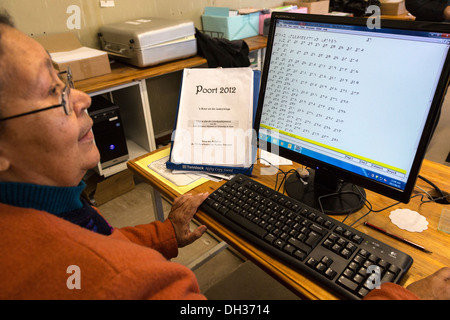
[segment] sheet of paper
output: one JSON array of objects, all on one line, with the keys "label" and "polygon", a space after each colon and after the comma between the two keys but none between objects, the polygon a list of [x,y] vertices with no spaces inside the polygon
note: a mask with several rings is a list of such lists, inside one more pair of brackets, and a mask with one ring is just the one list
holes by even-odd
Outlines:
[{"label": "sheet of paper", "polygon": [[193,174],[191,172],[187,173],[179,174],[175,174],[171,172],[172,170],[167,169],[165,165],[169,158],[169,155],[162,158],[154,161],[148,165],[149,168],[155,171],[165,178],[178,186],[185,186],[190,184],[201,178],[199,175]]},{"label": "sheet of paper", "polygon": [[149,168],[149,165],[155,161],[156,161],[169,156],[170,148],[166,148],[158,152],[143,158],[136,162],[137,165],[143,169],[149,174],[157,178],[181,194],[185,193],[210,180],[203,178],[198,179],[187,185],[183,186],[178,186],[154,170]]},{"label": "sheet of paper", "polygon": [[51,53],[51,59],[57,63],[63,63],[72,61],[79,60],[105,55],[106,53],[103,51],[98,50],[86,47],[81,47],[79,48],[74,50],[62,52],[57,52]]},{"label": "sheet of paper", "polygon": [[177,163],[228,166],[249,166],[251,162],[251,147],[253,104],[253,72],[251,68],[229,68],[203,69],[184,69],[182,88],[180,95],[180,102],[174,139],[171,162]]},{"label": "sheet of paper", "polygon": [[292,161],[278,155],[268,152],[264,150],[260,149],[260,158],[261,164],[271,165],[269,164],[271,164],[275,166],[282,165],[292,165]]}]

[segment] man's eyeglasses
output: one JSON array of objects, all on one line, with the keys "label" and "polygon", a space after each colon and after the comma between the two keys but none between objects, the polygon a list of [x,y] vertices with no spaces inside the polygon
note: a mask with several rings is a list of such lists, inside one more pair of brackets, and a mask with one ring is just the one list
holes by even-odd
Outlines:
[{"label": "man's eyeglasses", "polygon": [[58,76],[65,85],[62,92],[61,97],[61,102],[58,104],[50,106],[45,108],[34,110],[29,112],[23,113],[16,115],[3,118],[0,119],[0,122],[36,113],[56,108],[62,107],[66,115],[70,115],[73,111],[72,107],[68,101],[71,89],[74,88],[73,80],[71,70],[69,67],[66,71],[58,72]]}]

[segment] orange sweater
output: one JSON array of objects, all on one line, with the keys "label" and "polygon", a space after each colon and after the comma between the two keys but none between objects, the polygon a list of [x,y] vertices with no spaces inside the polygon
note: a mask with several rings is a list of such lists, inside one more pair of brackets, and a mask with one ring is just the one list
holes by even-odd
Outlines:
[{"label": "orange sweater", "polygon": [[381,285],[380,289],[374,289],[369,292],[365,298],[365,300],[420,300],[415,294],[406,289],[399,285],[392,283],[387,282]]},{"label": "orange sweater", "polygon": [[[170,221],[158,222],[132,227],[117,229],[109,236],[104,236],[80,227],[46,212],[32,209],[26,209],[0,204],[0,251],[2,255],[0,259],[0,299],[206,299],[199,292],[197,280],[191,270],[179,264],[166,260],[176,256],[178,252],[174,231]],[[378,290],[372,290],[366,298],[368,300],[389,299],[418,299],[415,295],[398,285],[386,283]],[[79,267],[80,289],[69,289],[67,283],[74,274],[69,268],[72,264]]]},{"label": "orange sweater", "polygon": [[[0,251],[3,255],[0,259],[0,299],[206,299],[199,292],[197,280],[191,270],[179,264],[166,260],[176,256],[178,252],[174,230],[170,221],[152,223],[135,227],[115,229],[110,236],[104,236],[80,227],[48,213],[32,209],[26,209],[0,204]],[[78,275],[80,289],[68,289],[67,281]],[[79,272],[73,272],[68,266],[79,266]]]}]

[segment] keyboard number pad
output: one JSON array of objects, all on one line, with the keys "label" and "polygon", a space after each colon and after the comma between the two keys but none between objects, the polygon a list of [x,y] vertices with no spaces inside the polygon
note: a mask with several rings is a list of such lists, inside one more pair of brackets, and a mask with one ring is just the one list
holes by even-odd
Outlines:
[{"label": "keyboard number pad", "polygon": [[401,270],[397,266],[393,265],[369,252],[364,249],[360,249],[344,270],[337,280],[337,283],[362,298],[373,289],[385,282],[393,282],[394,280]]}]

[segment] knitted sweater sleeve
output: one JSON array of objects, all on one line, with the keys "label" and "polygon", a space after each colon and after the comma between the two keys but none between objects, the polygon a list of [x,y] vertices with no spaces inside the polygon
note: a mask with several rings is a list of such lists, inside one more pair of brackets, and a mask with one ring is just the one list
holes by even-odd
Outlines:
[{"label": "knitted sweater sleeve", "polygon": [[115,238],[123,238],[123,237],[132,242],[144,246],[149,247],[161,253],[168,259],[175,258],[178,254],[178,246],[174,230],[171,221],[167,220],[163,222],[157,221],[148,224],[144,224],[133,227],[115,228],[111,236]]},{"label": "knitted sweater sleeve", "polygon": [[417,296],[408,290],[396,284],[392,283],[383,283],[380,289],[374,289],[365,296],[364,300],[420,300]]}]

